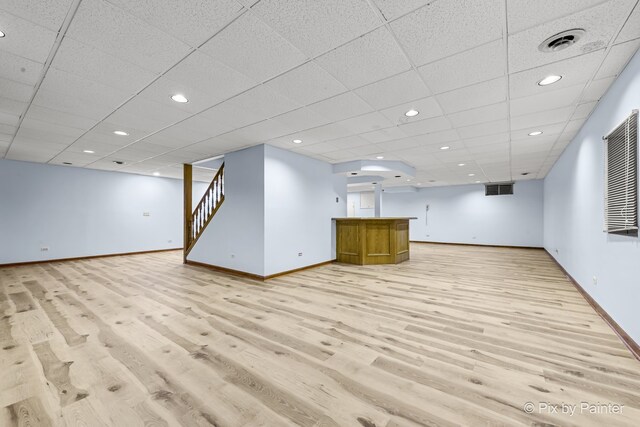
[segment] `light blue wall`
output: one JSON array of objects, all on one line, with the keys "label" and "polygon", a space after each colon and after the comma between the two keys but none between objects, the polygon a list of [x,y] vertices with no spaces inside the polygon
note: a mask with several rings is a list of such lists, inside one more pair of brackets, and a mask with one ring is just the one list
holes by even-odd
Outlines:
[{"label": "light blue wall", "polygon": [[354,215],[348,215],[350,216],[362,218],[374,217],[374,208],[361,208],[360,199],[360,192],[354,192],[348,193],[347,200],[347,211],[350,212],[353,207]]},{"label": "light blue wall", "polygon": [[[603,232],[604,216],[604,150],[602,138],[630,114],[632,109],[640,109],[640,53],[636,53],[626,68],[612,85],[588,120],[554,166],[546,178],[544,187],[545,247],[575,279],[636,342],[640,344],[640,240],[636,238],[612,235]],[[597,279],[597,286],[593,279],[594,275]]]},{"label": "light blue wall", "polygon": [[265,146],[265,276],[335,259],[335,232],[332,217],[346,217],[347,178],[334,174],[331,164],[271,146]]},{"label": "light blue wall", "polygon": [[[485,185],[470,185],[424,188],[417,192],[401,193],[383,193],[382,206],[382,216],[388,217],[399,216],[414,216],[419,218],[410,222],[410,239],[414,241],[423,241],[493,245],[543,247],[543,183],[540,179],[534,181],[519,181],[514,184],[514,195],[504,196],[485,196]],[[426,208],[429,204],[428,223],[425,223]]]},{"label": "light blue wall", "polygon": [[[165,178],[5,160],[0,160],[0,264],[174,248],[182,246],[182,181]],[[40,247],[49,247],[48,251],[42,252]],[[149,212],[150,216],[143,216],[143,212]],[[195,187],[205,187],[200,183]]]},{"label": "light blue wall", "polygon": [[264,215],[264,145],[225,154],[225,200],[188,256],[189,260],[264,276],[264,232],[265,228]]}]

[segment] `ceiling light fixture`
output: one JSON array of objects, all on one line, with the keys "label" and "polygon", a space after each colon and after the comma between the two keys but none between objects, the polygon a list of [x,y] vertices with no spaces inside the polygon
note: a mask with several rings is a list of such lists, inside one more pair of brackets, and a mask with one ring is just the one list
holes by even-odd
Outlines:
[{"label": "ceiling light fixture", "polygon": [[544,132],[540,131],[535,131],[528,134],[530,136],[537,136],[542,134]]},{"label": "ceiling light fixture", "polygon": [[113,132],[115,134],[121,136],[126,136],[130,135],[128,133],[124,131],[117,130]]},{"label": "ceiling light fixture", "polygon": [[153,175],[156,176],[160,176],[160,173],[158,172],[153,172]]},{"label": "ceiling light fixture", "polygon": [[298,144],[302,143],[302,140],[300,139],[294,139],[292,142],[296,144]]},{"label": "ceiling light fixture", "polygon": [[470,174],[467,175],[471,177],[475,176],[475,174],[474,173],[470,173]]},{"label": "ceiling light fixture", "polygon": [[5,33],[1,31],[0,32],[0,38],[1,38],[5,37]]},{"label": "ceiling light fixture", "polygon": [[562,79],[562,76],[558,75],[551,75],[544,78],[537,83],[540,86],[544,86],[552,84],[557,82]]},{"label": "ceiling light fixture", "polygon": [[419,113],[420,112],[414,109],[409,109],[405,114],[405,116],[410,117],[414,117],[418,115]]},{"label": "ceiling light fixture", "polygon": [[460,167],[465,166],[465,163],[459,163],[458,166]]},{"label": "ceiling light fixture", "polygon": [[481,181],[477,180],[476,179],[475,183],[481,183]]},{"label": "ceiling light fixture", "polygon": [[423,184],[420,183],[415,184],[419,186]]},{"label": "ceiling light fixture", "polygon": [[88,150],[83,150],[84,153],[90,154],[94,154],[95,152],[96,151]]},{"label": "ceiling light fixture", "polygon": [[376,159],[380,160],[384,159],[384,156],[377,156]]},{"label": "ceiling light fixture", "polygon": [[410,179],[405,180],[408,182],[409,182],[412,180]]},{"label": "ceiling light fixture", "polygon": [[180,94],[175,94],[171,96],[171,98],[172,100],[179,103],[187,103],[188,101],[188,100],[184,95]]},{"label": "ceiling light fixture", "polygon": [[114,164],[120,165],[124,164],[124,161],[113,161]]},{"label": "ceiling light fixture", "polygon": [[448,150],[451,148],[448,146],[443,146],[439,148],[442,150]]}]

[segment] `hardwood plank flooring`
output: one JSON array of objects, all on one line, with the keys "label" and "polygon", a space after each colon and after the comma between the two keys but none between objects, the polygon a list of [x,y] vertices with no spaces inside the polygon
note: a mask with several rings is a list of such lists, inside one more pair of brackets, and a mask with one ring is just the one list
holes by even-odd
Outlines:
[{"label": "hardwood plank flooring", "polygon": [[[640,420],[640,365],[543,250],[412,244],[412,260],[399,265],[359,266],[333,264],[281,277],[263,283],[182,264],[181,251],[0,268],[0,426],[380,426],[528,425],[633,426]],[[532,402],[533,411],[525,411],[526,402]]]}]

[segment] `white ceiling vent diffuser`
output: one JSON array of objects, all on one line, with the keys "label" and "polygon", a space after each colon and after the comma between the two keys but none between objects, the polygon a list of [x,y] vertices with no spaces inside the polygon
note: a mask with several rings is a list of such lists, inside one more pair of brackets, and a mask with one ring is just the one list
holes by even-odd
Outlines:
[{"label": "white ceiling vent diffuser", "polygon": [[539,45],[539,50],[543,52],[557,52],[565,49],[575,44],[582,37],[585,32],[583,29],[573,29],[564,31],[548,38]]}]

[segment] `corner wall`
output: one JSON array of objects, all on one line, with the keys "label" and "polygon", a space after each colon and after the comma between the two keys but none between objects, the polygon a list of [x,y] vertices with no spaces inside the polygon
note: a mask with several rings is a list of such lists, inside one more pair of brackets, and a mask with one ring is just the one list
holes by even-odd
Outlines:
[{"label": "corner wall", "polygon": [[[398,193],[383,193],[382,208],[382,216],[414,216],[419,219],[410,221],[410,240],[419,241],[489,245],[543,247],[543,183],[540,179],[529,181],[517,181],[514,185],[514,195],[504,196],[485,196],[485,185],[469,185],[423,188],[416,192]],[[426,208],[429,204],[428,223],[426,223]]]},{"label": "corner wall", "polygon": [[265,229],[265,276],[333,260],[335,256],[335,224],[330,218],[346,216],[347,179],[334,173],[331,164],[271,146],[265,146]]},{"label": "corner wall", "polygon": [[640,109],[640,53],[636,53],[627,66],[600,101],[597,107],[546,177],[544,185],[544,215],[545,221],[544,246],[580,285],[636,342],[640,344],[640,312],[638,308],[640,301],[640,238],[604,234],[604,147],[602,138],[630,114],[632,109]]},{"label": "corner wall", "polygon": [[[16,161],[0,160],[0,264],[28,262],[175,248],[182,247],[182,181],[174,179]],[[197,184],[195,191],[203,192],[207,184]],[[147,211],[150,216],[142,216]],[[42,251],[43,246],[49,250]]]}]

